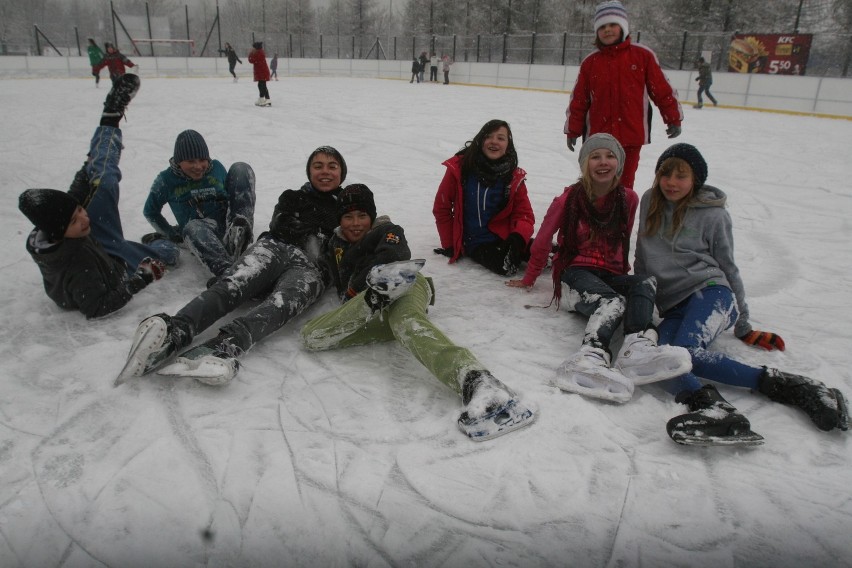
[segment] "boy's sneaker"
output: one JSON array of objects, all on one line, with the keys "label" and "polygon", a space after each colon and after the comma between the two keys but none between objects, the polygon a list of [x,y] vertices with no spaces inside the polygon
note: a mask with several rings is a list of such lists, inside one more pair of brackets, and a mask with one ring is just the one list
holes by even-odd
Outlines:
[{"label": "boy's sneaker", "polygon": [[583,345],[577,353],[561,364],[550,384],[564,391],[615,402],[622,403],[629,401],[632,397],[634,390],[634,383],[617,370],[610,368],[611,355],[605,350],[591,345]]},{"label": "boy's sneaker", "polygon": [[837,428],[847,431],[849,417],[845,399],[840,391],[836,389],[830,389],[820,382],[806,377],[785,372],[766,367],[759,380],[758,390],[774,401],[797,406],[806,412],[819,429],[827,431]]},{"label": "boy's sneaker", "polygon": [[677,416],[669,420],[666,427],[669,435],[675,442],[686,445],[758,445],[764,442],[763,437],[751,431],[749,421],[724,399],[713,385],[708,384],[696,391],[684,391],[677,395],[676,401],[687,405],[691,412]]},{"label": "boy's sneaker", "polygon": [[163,375],[191,377],[205,384],[216,386],[224,385],[231,381],[241,367],[238,358],[245,352],[235,342],[232,336],[225,334],[221,334],[180,354],[175,361],[159,370],[158,374]]},{"label": "boy's sneaker", "polygon": [[685,348],[667,345],[658,346],[658,334],[653,328],[641,332],[626,335],[613,367],[619,371],[636,385],[640,385],[664,380],[684,375],[692,369],[692,362],[690,353]]},{"label": "boy's sneaker", "polygon": [[131,73],[127,73],[116,80],[106,98],[104,104],[103,118],[112,118],[119,119],[123,117],[127,106],[135,96],[140,87],[140,79],[138,75]]}]

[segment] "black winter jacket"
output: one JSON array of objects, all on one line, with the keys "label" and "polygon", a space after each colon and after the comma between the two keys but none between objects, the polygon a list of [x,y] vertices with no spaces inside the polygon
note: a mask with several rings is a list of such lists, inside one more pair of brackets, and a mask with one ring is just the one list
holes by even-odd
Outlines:
[{"label": "black winter jacket", "polygon": [[387,216],[380,216],[375,221],[372,228],[359,242],[352,244],[345,240],[338,229],[332,237],[326,254],[333,279],[341,299],[346,300],[366,289],[366,277],[373,266],[411,259],[411,253],[402,227],[392,223]]}]

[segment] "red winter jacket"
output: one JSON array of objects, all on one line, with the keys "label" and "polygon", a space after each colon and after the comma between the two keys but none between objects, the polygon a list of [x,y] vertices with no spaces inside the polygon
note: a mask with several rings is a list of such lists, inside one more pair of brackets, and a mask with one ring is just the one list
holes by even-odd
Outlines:
[{"label": "red winter jacket", "polygon": [[[433,212],[442,248],[454,247],[450,263],[455,262],[463,253],[463,185],[461,175],[462,156],[457,155],[443,162],[447,170],[437,192],[433,207]],[[488,224],[488,229],[502,239],[507,239],[510,233],[518,233],[525,241],[529,241],[534,231],[535,219],[525,184],[526,171],[517,167],[512,175],[509,197],[506,207],[492,218]]]},{"label": "red winter jacket", "polygon": [[93,67],[93,73],[97,73],[106,66],[109,71],[110,77],[113,81],[126,73],[126,67],[135,67],[135,64],[124,55],[117,51],[113,51],[113,52],[105,54],[101,62]]},{"label": "red winter jacket", "polygon": [[566,113],[567,118],[563,131],[567,136],[578,138],[602,132],[611,134],[624,146],[639,146],[650,143],[651,111],[649,99],[658,107],[666,124],[680,126],[683,119],[682,109],[677,99],[678,95],[663,72],[655,54],[648,48],[640,44],[632,45],[629,37],[620,43],[603,47],[586,57],[582,62]]},{"label": "red winter jacket", "polygon": [[265,53],[263,49],[254,49],[253,47],[248,56],[248,61],[253,64],[253,69],[254,81],[269,81],[271,76],[269,68],[265,57]]}]

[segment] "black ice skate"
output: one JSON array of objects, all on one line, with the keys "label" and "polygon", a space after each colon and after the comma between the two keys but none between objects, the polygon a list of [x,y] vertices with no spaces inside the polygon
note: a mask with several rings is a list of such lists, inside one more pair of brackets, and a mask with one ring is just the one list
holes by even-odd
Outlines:
[{"label": "black ice skate", "polygon": [[826,387],[823,383],[806,377],[785,372],[766,367],[759,381],[759,391],[774,401],[796,406],[805,411],[818,428],[824,431],[829,431],[837,428],[844,431],[848,429],[849,415],[845,398],[839,390]]},{"label": "black ice skate", "polygon": [[749,421],[721,396],[713,385],[707,385],[694,392],[685,391],[677,395],[676,401],[687,405],[692,412],[674,417],[668,421],[666,428],[670,437],[678,444],[707,446],[720,445],[761,445],[764,441],[763,437],[751,431]]},{"label": "black ice skate", "polygon": [[139,76],[131,73],[127,73],[116,80],[106,98],[104,104],[104,108],[102,118],[120,120],[124,115],[126,108],[132,99],[134,98],[140,87],[140,80]]}]

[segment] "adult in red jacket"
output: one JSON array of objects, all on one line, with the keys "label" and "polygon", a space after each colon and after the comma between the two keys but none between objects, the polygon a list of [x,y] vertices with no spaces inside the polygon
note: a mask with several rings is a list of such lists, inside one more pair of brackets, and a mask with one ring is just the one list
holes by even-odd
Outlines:
[{"label": "adult in red jacket", "polygon": [[648,47],[631,43],[626,11],[620,1],[612,0],[597,5],[595,21],[597,51],[586,57],[582,63],[566,114],[567,118],[563,130],[567,137],[568,149],[573,151],[579,137],[584,138],[599,132],[612,134],[623,145],[626,155],[621,184],[632,189],[642,145],[650,143],[650,133],[652,118],[651,100],[657,106],[667,127],[668,138],[675,138],[680,134],[683,114],[677,95],[661,68],[656,56]]},{"label": "adult in red jacket", "polygon": [[254,81],[258,83],[259,97],[255,104],[257,106],[271,106],[271,103],[267,86],[267,82],[271,77],[270,70],[268,66],[263,48],[262,42],[255,42],[248,56],[248,60],[253,66]]},{"label": "adult in red jacket", "polygon": [[525,183],[526,172],[520,168],[509,125],[503,120],[491,120],[482,127],[478,134],[455,155],[443,163],[447,170],[436,194],[433,210],[441,245],[435,252],[450,257],[451,264],[464,254],[499,275],[512,275],[529,256],[529,243],[534,230],[535,219]]}]

